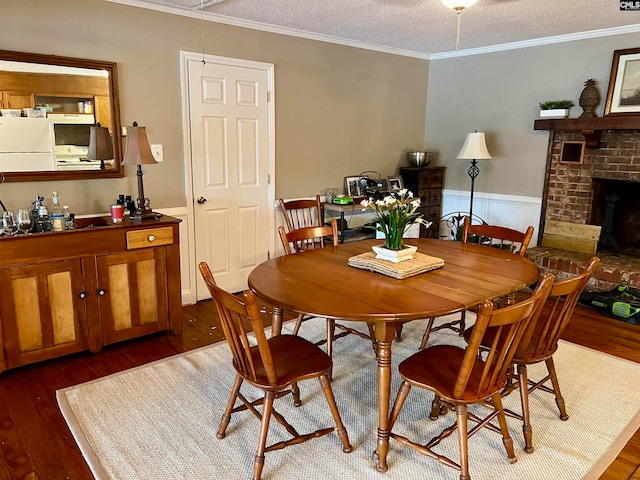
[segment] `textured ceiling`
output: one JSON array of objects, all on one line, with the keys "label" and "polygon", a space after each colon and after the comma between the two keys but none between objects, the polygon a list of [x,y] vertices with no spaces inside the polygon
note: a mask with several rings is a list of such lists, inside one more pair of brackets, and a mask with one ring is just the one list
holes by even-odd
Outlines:
[{"label": "textured ceiling", "polygon": [[[163,5],[200,13],[201,4],[208,19],[220,15],[228,18],[259,23],[266,26],[297,31],[302,37],[306,33],[314,37],[322,35],[345,41],[413,52],[425,55],[456,51],[456,13],[443,5],[439,0],[167,0],[141,0],[130,3]],[[620,11],[620,2],[616,0],[479,0],[477,4],[462,11],[459,50],[496,46],[509,43],[536,40],[557,36],[635,25],[640,29],[640,11]]]}]

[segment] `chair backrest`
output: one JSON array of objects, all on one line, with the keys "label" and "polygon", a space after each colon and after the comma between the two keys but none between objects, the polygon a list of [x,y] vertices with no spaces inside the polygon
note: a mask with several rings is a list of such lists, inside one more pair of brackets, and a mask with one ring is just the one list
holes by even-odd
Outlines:
[{"label": "chair backrest", "polygon": [[462,243],[477,243],[494,247],[508,250],[519,255],[524,256],[533,234],[534,230],[534,226],[529,226],[525,233],[509,228],[500,226],[483,224],[477,225],[472,225],[469,220],[469,217],[465,217],[463,225]]},{"label": "chair backrest", "polygon": [[287,230],[289,232],[297,229],[314,226],[322,226],[322,208],[319,194],[315,199],[305,200],[294,200],[285,202],[281,197],[279,200],[280,207],[286,224]]},{"label": "chair backrest", "polygon": [[332,219],[330,226],[324,226],[306,227],[294,230],[287,233],[281,225],[278,229],[279,235],[286,254],[289,255],[295,252],[301,252],[320,248],[324,248],[326,242],[325,237],[331,237],[333,246],[338,246],[338,238],[337,219]]},{"label": "chair backrest", "polygon": [[556,281],[553,286],[549,295],[550,300],[537,318],[530,323],[524,335],[520,346],[516,354],[516,359],[525,363],[533,363],[550,357],[557,349],[558,341],[571,318],[580,296],[590,278],[596,271],[600,263],[599,258],[594,256],[580,274],[574,276],[568,279]]},{"label": "chair backrest", "polygon": [[[277,384],[277,375],[268,341],[265,333],[260,310],[255,297],[251,291],[246,291],[242,294],[243,298],[229,293],[218,287],[208,266],[204,261],[199,264],[199,269],[216,305],[225,337],[233,354],[233,365],[240,375],[250,381],[262,384],[266,381],[271,385]],[[253,355],[248,335],[248,324],[253,329],[258,347],[259,357]]]},{"label": "chair backrest", "polygon": [[[477,398],[485,398],[502,387],[506,381],[508,369],[528,324],[538,310],[539,305],[545,302],[552,287],[554,278],[552,274],[545,274],[540,280],[534,292],[528,299],[500,309],[494,309],[494,304],[489,300],[485,300],[480,306],[470,339],[466,349],[453,392],[454,398],[462,398],[468,391]],[[492,336],[490,344],[481,348],[483,337],[489,327],[496,333]],[[469,380],[473,371],[482,367],[482,372],[478,380],[477,384],[469,385]],[[482,350],[484,361],[479,359],[479,354]]]}]

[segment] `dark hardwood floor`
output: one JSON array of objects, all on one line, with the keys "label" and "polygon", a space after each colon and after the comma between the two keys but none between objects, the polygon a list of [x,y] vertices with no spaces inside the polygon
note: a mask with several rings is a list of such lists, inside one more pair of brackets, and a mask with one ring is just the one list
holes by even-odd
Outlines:
[{"label": "dark hardwood floor", "polygon": [[[184,330],[181,336],[160,334],[107,347],[97,354],[84,353],[4,372],[0,376],[0,479],[43,480],[74,479],[92,479],[91,474],[58,408],[55,398],[56,390],[216,342],[223,339],[213,302],[205,301],[183,309]],[[579,306],[565,335],[567,340],[635,361],[640,363],[640,327],[631,325],[604,317],[585,307]],[[614,480],[637,478],[640,461],[640,431],[638,431],[603,476],[603,480]]]}]

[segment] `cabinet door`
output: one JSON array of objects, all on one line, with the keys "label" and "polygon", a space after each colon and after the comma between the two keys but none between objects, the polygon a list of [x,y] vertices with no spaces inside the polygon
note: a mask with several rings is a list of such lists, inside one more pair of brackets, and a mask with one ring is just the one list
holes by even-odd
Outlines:
[{"label": "cabinet door", "polygon": [[7,369],[88,349],[86,316],[83,291],[81,261],[77,259],[36,265],[12,267],[0,269],[0,282],[3,286],[0,292],[0,315],[5,346]]},{"label": "cabinet door", "polygon": [[97,257],[98,289],[100,312],[103,329],[104,344],[109,344],[159,331],[168,329],[166,255],[164,247],[157,247]]},{"label": "cabinet door", "polygon": [[33,93],[25,92],[13,92],[7,91],[2,93],[2,108],[9,109],[16,109],[31,108],[35,107],[35,96]]}]

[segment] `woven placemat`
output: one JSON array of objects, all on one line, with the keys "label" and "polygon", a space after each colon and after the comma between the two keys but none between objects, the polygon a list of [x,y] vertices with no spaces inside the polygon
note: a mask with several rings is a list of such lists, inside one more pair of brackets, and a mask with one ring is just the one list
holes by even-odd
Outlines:
[{"label": "woven placemat", "polygon": [[398,279],[403,279],[442,267],[444,264],[444,260],[440,258],[430,256],[417,252],[413,254],[413,258],[396,264],[388,261],[375,258],[376,254],[373,252],[368,252],[348,258],[348,265],[354,267],[380,273]]}]

